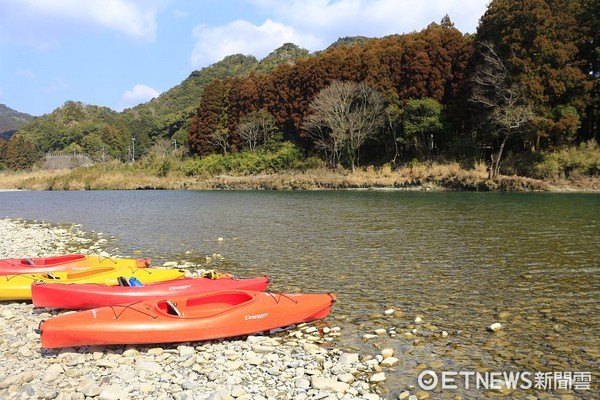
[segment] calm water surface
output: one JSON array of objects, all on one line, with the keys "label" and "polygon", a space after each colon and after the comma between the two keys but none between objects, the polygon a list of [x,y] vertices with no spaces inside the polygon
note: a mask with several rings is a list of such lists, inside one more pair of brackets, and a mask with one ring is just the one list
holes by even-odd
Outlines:
[{"label": "calm water surface", "polygon": [[[268,192],[106,191],[98,192],[0,192],[0,217],[39,219],[48,222],[82,224],[85,230],[94,230],[118,238],[108,249],[130,257],[135,250],[154,260],[202,260],[206,254],[221,253],[227,258],[224,267],[241,276],[272,275],[272,290],[319,292],[336,291],[339,299],[327,321],[331,326],[341,326],[343,334],[334,346],[367,354],[378,354],[377,348],[393,347],[401,364],[387,371],[388,380],[381,393],[393,399],[405,388],[416,385],[420,370],[449,371],[573,371],[586,371],[592,373],[592,391],[568,392],[576,398],[598,398],[600,364],[600,194],[361,192]],[[433,398],[496,398],[498,391],[467,389],[459,383],[459,389],[431,392]],[[560,390],[517,390],[508,397],[562,398]],[[364,341],[361,336],[378,328],[391,329],[392,335]],[[502,322],[503,330],[493,334],[485,330],[493,322]],[[382,315],[390,307],[399,312],[393,318]],[[420,325],[413,322],[417,315],[424,320]]]}]

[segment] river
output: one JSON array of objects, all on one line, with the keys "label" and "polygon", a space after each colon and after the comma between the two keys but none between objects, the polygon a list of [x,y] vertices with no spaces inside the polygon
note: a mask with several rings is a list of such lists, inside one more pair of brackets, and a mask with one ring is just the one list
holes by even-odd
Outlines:
[{"label": "river", "polygon": [[[216,252],[225,256],[223,267],[240,276],[269,274],[273,279],[271,290],[337,293],[339,299],[326,322],[342,328],[342,336],[333,345],[363,354],[378,354],[378,348],[393,348],[401,363],[386,372],[388,377],[382,393],[391,399],[410,386],[417,386],[419,372],[431,369],[440,379],[445,371],[459,373],[467,371],[490,372],[528,372],[533,385],[543,383],[534,379],[536,372],[578,373],[584,384],[591,375],[591,389],[575,391],[575,398],[598,398],[600,361],[600,194],[351,191],[266,192],[260,191],[78,191],[70,192],[0,192],[0,217],[42,220],[46,222],[81,224],[84,229],[115,237],[108,250],[126,256],[140,256],[158,260],[199,260]],[[493,398],[500,393],[457,380],[457,388],[442,390],[439,386],[430,393],[436,398]],[[513,389],[509,397],[559,398],[562,392],[552,387]],[[381,327],[388,333],[368,340],[362,337]],[[497,321],[503,325],[500,331],[492,334],[486,328]],[[397,310],[392,316],[383,315],[386,309]]]}]

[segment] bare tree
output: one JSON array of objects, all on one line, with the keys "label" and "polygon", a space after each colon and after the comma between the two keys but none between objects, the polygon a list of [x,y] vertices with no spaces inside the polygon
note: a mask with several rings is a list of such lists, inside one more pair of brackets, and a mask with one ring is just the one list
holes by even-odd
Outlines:
[{"label": "bare tree", "polygon": [[230,134],[229,129],[225,128],[216,129],[209,135],[208,140],[210,143],[221,148],[223,155],[227,155],[227,153],[229,146],[229,140]]},{"label": "bare tree", "polygon": [[149,151],[149,154],[154,154],[161,157],[166,157],[167,155],[172,149],[171,143],[168,139],[164,138],[161,138],[156,140],[156,141],[152,146]]},{"label": "bare tree", "polygon": [[491,43],[484,42],[482,50],[483,59],[476,71],[472,80],[473,85],[470,100],[482,106],[489,112],[488,117],[490,122],[500,139],[500,144],[496,152],[492,154],[491,165],[489,173],[489,179],[497,178],[505,144],[509,138],[523,129],[536,117],[531,105],[527,104],[521,91],[517,84],[511,81],[510,73]]},{"label": "bare tree", "polygon": [[317,95],[311,104],[312,113],[305,119],[304,127],[313,138],[316,147],[323,150],[331,165],[335,167],[343,155],[353,170],[358,165],[360,148],[368,138],[373,136],[382,126],[385,122],[384,115],[385,102],[383,96],[365,83],[361,83],[334,81]]},{"label": "bare tree", "polygon": [[238,133],[241,138],[247,142],[249,150],[254,150],[259,145],[266,143],[269,139],[277,130],[275,119],[267,110],[263,109],[259,111],[252,112],[241,118],[238,127]]}]

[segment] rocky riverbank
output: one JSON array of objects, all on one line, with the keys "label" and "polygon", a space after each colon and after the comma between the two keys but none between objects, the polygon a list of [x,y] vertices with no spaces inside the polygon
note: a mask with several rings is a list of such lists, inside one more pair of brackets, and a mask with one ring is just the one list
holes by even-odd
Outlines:
[{"label": "rocky riverbank", "polygon": [[[398,364],[392,349],[385,349],[379,355],[365,357],[335,348],[335,340],[341,333],[339,327],[325,323],[303,324],[286,330],[232,340],[188,343],[159,346],[116,346],[69,348],[57,350],[41,349],[39,335],[34,331],[40,321],[60,313],[56,310],[34,308],[30,302],[0,302],[0,399],[214,399],[379,399],[377,384],[385,380],[385,367]],[[0,219],[0,258],[9,258],[83,252],[102,253],[106,241],[101,234],[88,234],[76,226],[59,226]]]}]

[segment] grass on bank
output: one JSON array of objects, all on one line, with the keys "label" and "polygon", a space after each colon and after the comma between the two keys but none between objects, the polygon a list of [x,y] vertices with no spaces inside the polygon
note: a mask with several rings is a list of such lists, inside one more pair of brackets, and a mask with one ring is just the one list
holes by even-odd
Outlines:
[{"label": "grass on bank", "polygon": [[394,169],[389,165],[378,167],[369,166],[352,171],[340,168],[330,170],[319,158],[303,158],[300,152],[290,143],[284,143],[269,150],[245,151],[227,155],[212,155],[201,158],[180,158],[173,155],[163,155],[151,154],[132,164],[115,161],[69,170],[0,171],[0,189],[56,190],[200,189],[244,189],[295,190],[380,188],[429,190],[518,191],[541,190],[600,190],[598,175],[600,163],[600,148],[593,142],[581,146],[546,155],[534,166],[541,180],[512,175],[489,180],[485,166],[481,162],[468,170],[455,163],[422,163],[416,162]]}]

